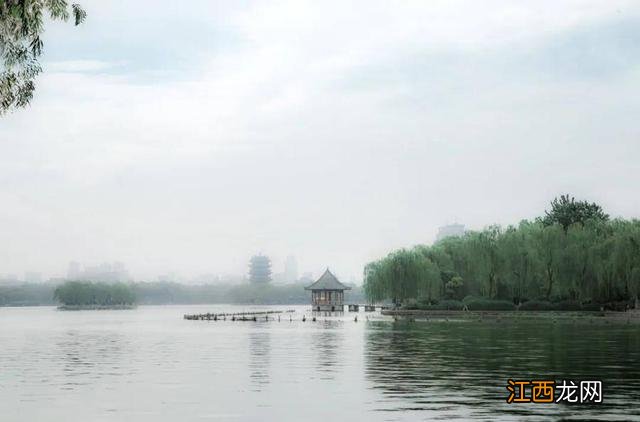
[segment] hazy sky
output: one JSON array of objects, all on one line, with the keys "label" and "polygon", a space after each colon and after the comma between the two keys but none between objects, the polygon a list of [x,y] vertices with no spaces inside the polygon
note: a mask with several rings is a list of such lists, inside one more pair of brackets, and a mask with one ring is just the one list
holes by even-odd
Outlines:
[{"label": "hazy sky", "polygon": [[640,2],[628,1],[362,1],[257,2],[81,0],[89,19],[80,27],[58,23],[46,27],[44,71],[32,107],[0,119],[0,274],[33,270],[62,275],[70,259],[92,264],[120,259],[139,279],[170,271],[189,277],[202,273],[244,272],[249,255],[261,251],[272,256],[278,272],[287,254],[296,255],[302,270],[318,273],[327,265],[345,280],[361,275],[363,264],[395,248],[433,242],[438,226],[456,221],[477,229],[491,223],[509,224],[540,215],[551,198],[565,192],[602,203],[612,216],[640,217]]}]

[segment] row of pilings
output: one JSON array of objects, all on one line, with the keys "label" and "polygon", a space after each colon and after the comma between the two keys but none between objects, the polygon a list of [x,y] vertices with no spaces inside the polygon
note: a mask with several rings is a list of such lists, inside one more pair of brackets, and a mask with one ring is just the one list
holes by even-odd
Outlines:
[{"label": "row of pilings", "polygon": [[192,314],[184,314],[184,320],[213,320],[213,321],[230,319],[233,321],[256,321],[258,317],[264,317],[268,319],[269,315],[274,314],[292,313],[296,310],[288,309],[290,310],[282,310],[262,311],[248,312],[226,313],[214,313]]},{"label": "row of pilings", "polygon": [[[291,314],[295,312],[295,310],[288,310],[284,311],[270,311],[227,313],[215,313],[193,314],[184,314],[184,320],[225,321],[228,319],[232,321],[267,321],[274,320],[281,321],[281,315],[286,313]],[[317,322],[317,317],[314,315],[309,319],[313,322]],[[301,321],[304,322],[308,319],[306,315],[302,315]],[[294,320],[291,315],[289,315],[289,320],[290,322]],[[358,316],[356,315],[353,321],[358,322]],[[278,317],[271,316],[276,313]],[[369,319],[367,315],[367,320]]]}]

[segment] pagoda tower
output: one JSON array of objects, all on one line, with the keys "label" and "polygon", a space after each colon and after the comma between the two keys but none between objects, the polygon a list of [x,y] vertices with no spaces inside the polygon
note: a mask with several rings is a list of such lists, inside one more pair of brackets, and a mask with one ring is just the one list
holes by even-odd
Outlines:
[{"label": "pagoda tower", "polygon": [[265,284],[271,282],[271,262],[268,256],[260,255],[256,255],[251,258],[249,266],[249,279],[252,284]]}]

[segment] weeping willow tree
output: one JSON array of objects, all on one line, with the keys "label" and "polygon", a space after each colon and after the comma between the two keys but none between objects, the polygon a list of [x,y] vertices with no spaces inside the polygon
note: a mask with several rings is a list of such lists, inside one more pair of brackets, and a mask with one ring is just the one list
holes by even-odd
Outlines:
[{"label": "weeping willow tree", "polygon": [[422,254],[423,250],[415,248],[411,250],[402,250],[391,253],[382,260],[368,264],[365,268],[365,282],[364,287],[367,298],[371,301],[380,301],[389,299],[398,304],[408,299],[422,297],[430,299],[439,298],[441,286],[441,278],[438,266],[428,257]]},{"label": "weeping willow tree", "polygon": [[[572,219],[563,214],[559,222],[551,223],[542,219],[521,222],[518,226],[501,227],[493,225],[479,232],[469,232],[461,237],[444,239],[432,246],[422,245],[392,252],[387,256],[366,266],[364,276],[364,290],[370,301],[390,300],[398,304],[414,298],[432,301],[443,299],[459,299],[466,294],[487,299],[509,300],[516,304],[532,300],[557,302],[572,301],[583,303],[635,302],[640,292],[640,220],[609,220],[598,205],[579,202],[578,217]],[[585,215],[595,215],[595,218],[581,219]],[[572,221],[566,228],[562,222]],[[556,207],[565,203],[555,201]]]},{"label": "weeping willow tree", "polygon": [[17,108],[25,107],[32,100],[35,89],[35,78],[42,70],[39,59],[43,52],[44,43],[42,37],[46,17],[52,20],[68,21],[72,15],[76,26],[82,23],[86,17],[86,12],[77,4],[70,5],[64,0],[1,0],[0,6],[0,115]]}]

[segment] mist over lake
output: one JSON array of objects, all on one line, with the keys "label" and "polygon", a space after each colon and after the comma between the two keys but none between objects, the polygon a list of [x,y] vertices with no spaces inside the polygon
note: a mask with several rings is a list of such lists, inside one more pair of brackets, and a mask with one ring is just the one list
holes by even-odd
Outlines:
[{"label": "mist over lake", "polygon": [[[606,420],[640,417],[638,410],[627,406],[640,398],[635,385],[640,379],[640,346],[636,325],[579,322],[558,325],[534,323],[394,321],[377,313],[358,313],[359,321],[354,323],[354,313],[301,322],[301,316],[311,316],[309,306],[296,306],[290,322],[287,314],[268,322],[192,321],[182,320],[183,313],[276,310],[284,307],[210,306],[143,306],[127,311],[90,311],[62,312],[50,307],[0,308],[0,412],[3,421],[48,420],[82,421],[125,420],[137,421],[274,420],[288,421],[363,418],[374,421],[409,421],[441,418],[465,420],[512,420],[520,415],[591,417]],[[534,404],[506,405],[506,379],[540,377],[559,379],[594,378],[604,380],[604,405],[579,407]]]}]

